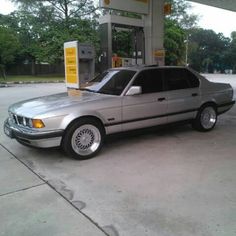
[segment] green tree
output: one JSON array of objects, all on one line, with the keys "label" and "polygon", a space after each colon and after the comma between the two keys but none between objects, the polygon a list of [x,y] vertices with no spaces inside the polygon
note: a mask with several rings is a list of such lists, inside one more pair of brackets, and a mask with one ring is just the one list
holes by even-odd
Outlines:
[{"label": "green tree", "polygon": [[189,11],[191,8],[191,4],[185,0],[167,0],[166,3],[170,3],[172,7],[172,11],[170,15],[166,16],[167,19],[172,20],[178,24],[182,29],[187,30],[192,28],[196,26],[198,21],[198,16],[194,14],[190,14]]},{"label": "green tree", "polygon": [[227,68],[226,61],[226,52],[230,44],[230,39],[225,37],[221,33],[217,34],[212,30],[207,30],[199,28],[197,29],[193,29],[191,33],[190,40],[190,51],[189,55],[190,63],[192,67],[199,71],[207,72],[211,72],[211,73],[215,70],[219,71],[223,71]]},{"label": "green tree", "polygon": [[172,11],[171,14],[165,17],[165,26],[164,45],[166,52],[166,65],[178,65],[185,64],[185,60],[187,50],[186,49],[187,45],[188,47],[189,30],[196,26],[198,19],[196,15],[188,13],[190,8],[192,8],[190,4],[184,0],[168,0],[167,3],[170,3],[172,7]]},{"label": "green tree", "polygon": [[16,56],[20,46],[19,43],[19,41],[16,34],[6,27],[0,26],[0,70],[2,75],[5,80],[6,78],[6,74],[5,70],[8,65],[14,62]]},{"label": "green tree", "polygon": [[183,64],[184,58],[185,46],[184,42],[185,36],[184,30],[174,21],[169,19],[166,19],[165,24],[165,35],[164,46],[166,50],[166,64],[169,65],[178,65]]},{"label": "green tree", "polygon": [[231,41],[227,51],[226,50],[225,62],[227,63],[228,67],[227,69],[232,69],[235,74],[236,72],[236,33],[235,31],[231,33]]},{"label": "green tree", "polygon": [[56,20],[59,20],[66,29],[70,32],[71,27],[73,31],[73,22],[75,18],[79,19],[84,18],[90,18],[91,20],[92,14],[93,13],[95,13],[96,9],[92,0],[12,0],[12,2],[20,3],[21,4],[21,8],[34,13],[36,15],[37,15],[39,11],[43,10],[45,12],[50,12]]},{"label": "green tree", "polygon": [[23,49],[21,55],[32,64],[32,74],[35,74],[35,63],[45,62],[52,63],[56,63],[63,60],[63,42],[71,40],[77,40],[81,42],[91,42],[97,46],[99,45],[96,29],[97,29],[96,15],[95,8],[92,0],[84,0],[82,1],[74,0],[11,0],[20,4],[20,9],[11,15],[13,22],[17,22],[17,24],[11,25],[18,33],[23,46]]}]

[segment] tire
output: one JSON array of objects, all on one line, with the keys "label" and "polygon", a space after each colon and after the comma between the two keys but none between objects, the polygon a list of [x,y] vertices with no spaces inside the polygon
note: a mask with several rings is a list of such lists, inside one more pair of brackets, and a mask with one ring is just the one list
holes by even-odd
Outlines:
[{"label": "tire", "polygon": [[200,108],[200,109],[195,119],[192,124],[193,128],[199,131],[203,132],[207,132],[212,130],[215,126],[217,122],[217,113],[216,109],[214,105],[207,104]]},{"label": "tire", "polygon": [[103,125],[98,121],[94,119],[90,118],[83,118],[74,123],[67,129],[62,141],[62,147],[67,155],[68,155],[76,159],[81,160],[89,159],[93,157],[98,154],[98,153],[101,149],[103,145],[105,135],[105,131]]}]

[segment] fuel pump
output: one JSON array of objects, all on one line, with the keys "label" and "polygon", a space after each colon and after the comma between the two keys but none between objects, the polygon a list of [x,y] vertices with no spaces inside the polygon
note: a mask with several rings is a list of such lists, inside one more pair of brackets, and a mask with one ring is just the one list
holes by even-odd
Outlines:
[{"label": "fuel pump", "polygon": [[[122,67],[140,64],[144,64],[145,52],[144,27],[144,23],[143,19],[138,19],[121,16],[108,14],[99,18],[100,27],[101,49],[100,61],[100,65],[101,71],[105,70],[111,67]],[[126,38],[125,43],[119,41],[119,34],[122,38]]]},{"label": "fuel pump", "polygon": [[67,88],[69,88],[78,89],[82,87],[93,78],[94,78],[95,68],[95,51],[93,46],[89,44],[80,43],[77,41],[70,41],[72,42],[68,42],[64,43],[64,48],[65,70],[65,79]]}]

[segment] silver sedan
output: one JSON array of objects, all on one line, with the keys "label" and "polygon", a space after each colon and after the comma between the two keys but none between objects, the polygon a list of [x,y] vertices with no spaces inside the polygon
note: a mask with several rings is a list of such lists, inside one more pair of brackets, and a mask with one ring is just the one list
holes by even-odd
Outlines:
[{"label": "silver sedan", "polygon": [[189,121],[195,129],[204,132],[212,130],[216,124],[217,120],[217,116],[227,111],[234,105],[233,96],[233,89],[229,84],[209,82],[206,78],[189,68],[181,67],[171,67],[142,66],[138,67],[111,69],[96,77],[89,85],[76,91],[72,97],[69,93],[63,93],[45,97],[41,97],[17,103],[9,107],[9,116],[4,125],[5,134],[11,138],[15,138],[19,142],[25,145],[34,146],[44,148],[59,146],[63,148],[68,155],[78,159],[86,159],[95,156],[100,150],[106,135],[119,132],[155,126],[176,122]]}]

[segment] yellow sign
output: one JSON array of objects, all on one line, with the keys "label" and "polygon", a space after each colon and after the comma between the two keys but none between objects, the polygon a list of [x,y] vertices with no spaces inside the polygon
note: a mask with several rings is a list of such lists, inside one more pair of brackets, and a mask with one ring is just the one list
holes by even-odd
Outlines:
[{"label": "yellow sign", "polygon": [[74,57],[66,57],[66,65],[69,66],[76,65],[76,58]]},{"label": "yellow sign", "polygon": [[77,83],[77,67],[75,66],[68,66],[66,67],[67,81],[69,83]]},{"label": "yellow sign", "polygon": [[166,15],[170,15],[172,11],[172,5],[169,3],[165,3],[164,8],[164,14]]},{"label": "yellow sign", "polygon": [[77,48],[75,47],[67,47],[69,48],[65,48],[65,62],[66,78],[66,82],[69,84],[78,84],[78,74],[77,57]]},{"label": "yellow sign", "polygon": [[110,4],[110,0],[104,0],[104,2],[107,6],[108,5]]},{"label": "yellow sign", "polygon": [[76,75],[77,71],[77,70],[76,66],[67,66],[66,69],[67,74],[70,75]]},{"label": "yellow sign", "polygon": [[77,76],[73,75],[67,75],[67,83],[74,84],[77,82]]},{"label": "yellow sign", "polygon": [[116,55],[112,57],[112,68],[122,67],[122,58],[117,56],[118,55]]},{"label": "yellow sign", "polygon": [[76,48],[74,47],[70,48],[66,48],[66,57],[76,57]]},{"label": "yellow sign", "polygon": [[165,50],[161,50],[163,49],[159,50],[155,50],[154,53],[154,57],[162,57],[160,58],[165,57]]}]

